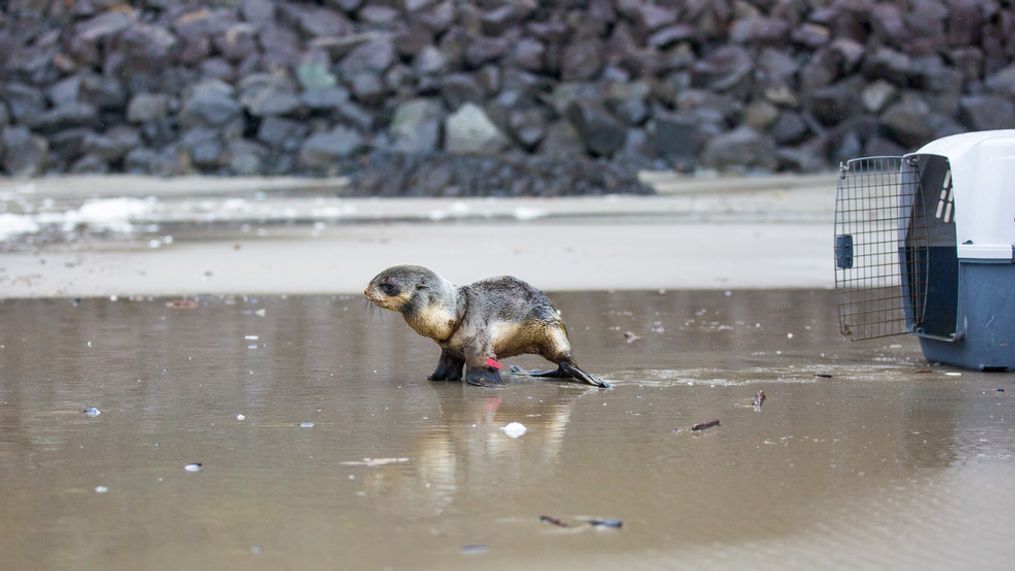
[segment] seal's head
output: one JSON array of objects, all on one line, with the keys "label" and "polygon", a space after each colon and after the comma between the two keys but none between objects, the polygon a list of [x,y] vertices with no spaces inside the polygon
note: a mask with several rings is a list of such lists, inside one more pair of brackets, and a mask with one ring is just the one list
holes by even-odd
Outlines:
[{"label": "seal's head", "polygon": [[413,310],[417,304],[417,296],[423,290],[440,289],[444,282],[443,278],[428,268],[412,265],[400,265],[391,267],[383,271],[373,278],[365,289],[364,294],[369,301],[382,308],[402,313]]},{"label": "seal's head", "polygon": [[373,278],[365,289],[364,294],[368,300],[379,307],[401,313],[408,324],[420,334],[438,341],[449,338],[465,309],[461,305],[456,286],[428,268],[412,265],[400,265],[386,269]]}]

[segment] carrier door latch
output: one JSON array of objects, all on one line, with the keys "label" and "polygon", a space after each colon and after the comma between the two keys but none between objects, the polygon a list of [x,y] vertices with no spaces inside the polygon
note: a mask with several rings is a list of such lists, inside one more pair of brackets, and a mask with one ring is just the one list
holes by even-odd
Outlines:
[{"label": "carrier door latch", "polygon": [[853,236],[850,234],[840,234],[835,236],[835,251],[836,267],[842,269],[849,269],[853,267],[853,257],[854,253],[853,242]]}]

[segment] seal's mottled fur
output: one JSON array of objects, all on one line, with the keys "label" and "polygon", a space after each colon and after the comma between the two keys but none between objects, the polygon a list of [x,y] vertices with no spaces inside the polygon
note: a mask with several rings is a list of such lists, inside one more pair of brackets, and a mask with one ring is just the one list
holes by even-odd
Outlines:
[{"label": "seal's mottled fur", "polygon": [[575,361],[563,322],[543,292],[512,276],[495,277],[458,287],[431,270],[422,266],[402,265],[388,268],[371,280],[364,293],[369,300],[380,307],[401,313],[406,321],[416,332],[437,342],[442,349],[438,365],[430,380],[461,380],[464,366],[466,381],[471,384],[486,386],[502,384],[498,369],[488,363],[490,359],[506,358],[522,354],[537,354],[558,365],[557,370],[529,373],[534,376],[572,378],[596,386],[605,387],[610,386],[582,371]]}]

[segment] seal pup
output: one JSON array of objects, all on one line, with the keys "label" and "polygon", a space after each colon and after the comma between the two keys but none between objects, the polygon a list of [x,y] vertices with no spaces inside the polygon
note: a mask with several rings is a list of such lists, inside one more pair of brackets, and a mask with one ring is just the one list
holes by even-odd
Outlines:
[{"label": "seal pup", "polygon": [[480,386],[498,386],[502,384],[498,359],[524,354],[537,354],[557,365],[557,370],[527,372],[534,377],[571,378],[605,389],[611,386],[580,369],[573,355],[564,324],[544,293],[525,282],[510,276],[494,277],[459,287],[428,268],[414,265],[399,265],[384,270],[371,280],[363,292],[369,301],[382,308],[401,313],[408,325],[421,335],[433,339],[441,348],[439,362],[429,380],[461,380],[464,366],[466,383]]}]

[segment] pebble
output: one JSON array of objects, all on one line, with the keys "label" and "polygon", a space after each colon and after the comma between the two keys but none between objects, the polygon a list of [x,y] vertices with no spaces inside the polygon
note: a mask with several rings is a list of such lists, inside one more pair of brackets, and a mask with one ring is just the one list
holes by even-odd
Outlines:
[{"label": "pebble", "polygon": [[185,471],[190,472],[197,472],[201,471],[202,467],[202,463],[191,463],[184,466]]},{"label": "pebble", "polygon": [[95,488],[95,492],[99,494],[104,494],[108,492],[109,488],[105,486],[100,485]]},{"label": "pebble", "polygon": [[93,418],[98,416],[102,414],[98,408],[94,407],[88,407],[83,411],[85,415]]},{"label": "pebble", "polygon": [[298,427],[305,428],[312,428],[316,425],[312,422],[301,422]]}]

